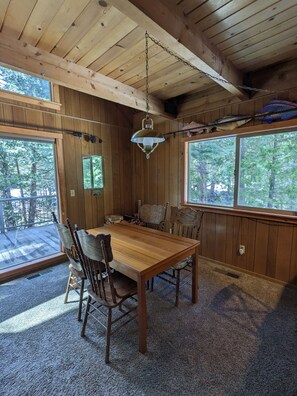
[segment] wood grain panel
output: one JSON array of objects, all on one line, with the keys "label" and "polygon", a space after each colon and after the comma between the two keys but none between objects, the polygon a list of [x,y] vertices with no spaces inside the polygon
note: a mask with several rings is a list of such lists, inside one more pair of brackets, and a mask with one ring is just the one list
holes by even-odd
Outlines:
[{"label": "wood grain panel", "polygon": [[1,8],[2,6],[1,14],[5,17],[2,29],[2,33],[8,34],[12,37],[17,39],[19,38],[28,19],[37,1],[38,0],[30,0],[24,1],[14,0],[10,0],[8,9],[5,15],[4,8],[6,1],[1,1]]},{"label": "wood grain panel", "polygon": [[237,217],[234,217],[233,222],[232,242],[232,265],[243,268],[244,266],[242,263],[243,259],[243,258],[244,257],[239,255],[239,244],[241,244],[241,218]]},{"label": "wood grain panel", "polygon": [[[239,24],[233,26],[228,29],[228,38],[219,35],[213,38],[212,42],[217,45],[219,49],[223,51],[238,44],[239,45],[247,40],[252,40],[262,34],[268,36],[270,29],[279,29],[279,26],[283,25],[283,30],[286,26],[284,23],[289,22],[292,15],[296,15],[296,7],[289,7],[296,4],[295,0],[290,0],[288,1],[270,5],[269,7],[259,12],[255,15],[249,18],[247,18]],[[274,18],[266,18],[269,12],[275,13]]]},{"label": "wood grain panel", "polygon": [[248,232],[248,234],[246,242],[246,269],[250,271],[254,271],[255,248],[256,234],[256,223],[253,219],[249,219]]},{"label": "wood grain panel", "polygon": [[97,0],[91,0],[87,6],[83,11],[77,18],[60,40],[55,46],[55,47],[51,52],[57,55],[63,57],[83,38],[94,25],[98,24],[101,18],[107,13],[111,6],[101,7]]},{"label": "wood grain panel", "polygon": [[225,251],[225,260],[224,262],[231,265],[232,264],[232,260],[234,253],[233,238],[234,218],[236,217],[232,216],[227,216],[226,221],[226,232]]},{"label": "wood grain panel", "polygon": [[81,13],[85,7],[89,2],[89,0],[65,0],[54,17],[51,22],[45,30],[40,40],[39,41],[38,46],[43,49],[50,52],[55,46],[59,41],[65,32],[69,29],[76,19]]},{"label": "wood grain panel", "polygon": [[215,233],[216,227],[216,218],[215,214],[211,213],[205,213],[203,217],[203,224],[201,232],[201,241],[202,239],[201,254],[204,256],[214,259],[215,255],[216,231]]},{"label": "wood grain panel", "polygon": [[293,230],[292,243],[291,253],[290,268],[290,275],[289,282],[294,284],[297,285],[297,230],[296,226]]},{"label": "wood grain panel", "polygon": [[21,35],[21,39],[33,45],[36,45],[45,30],[59,9],[63,3],[63,0],[48,0],[46,1],[38,1],[32,11]]},{"label": "wood grain panel", "polygon": [[276,262],[277,246],[278,238],[279,226],[275,225],[272,224],[269,228],[268,235],[268,243],[267,248],[268,246],[267,253],[267,266],[266,275],[270,277],[275,277],[276,267]]},{"label": "wood grain panel", "polygon": [[290,273],[291,247],[293,248],[293,227],[279,226],[279,230],[277,242],[275,243],[277,247],[275,260],[276,262],[275,278],[279,279],[285,282],[289,282],[291,274]]},{"label": "wood grain panel", "polygon": [[214,249],[215,250],[214,259],[218,261],[225,262],[226,260],[225,252],[226,240],[226,236],[227,220],[225,215],[218,215],[216,216],[220,218],[216,220],[216,235]]}]

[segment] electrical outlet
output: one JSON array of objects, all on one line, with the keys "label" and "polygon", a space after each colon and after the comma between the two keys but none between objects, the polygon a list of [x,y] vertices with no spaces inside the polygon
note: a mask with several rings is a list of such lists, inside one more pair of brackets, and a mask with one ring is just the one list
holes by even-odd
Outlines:
[{"label": "electrical outlet", "polygon": [[245,254],[245,245],[240,245],[239,248],[239,254],[241,255]]},{"label": "electrical outlet", "polygon": [[75,197],[75,190],[73,189],[70,190],[70,195],[71,197]]}]

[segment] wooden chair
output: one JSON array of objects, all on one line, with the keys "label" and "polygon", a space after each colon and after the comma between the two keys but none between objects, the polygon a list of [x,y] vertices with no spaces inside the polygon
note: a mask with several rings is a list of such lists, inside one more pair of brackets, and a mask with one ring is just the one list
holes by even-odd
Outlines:
[{"label": "wooden chair", "polygon": [[[137,304],[128,307],[123,303],[137,294],[137,285],[135,281],[118,272],[111,272],[110,263],[113,259],[110,241],[111,239],[110,235],[99,234],[96,237],[83,230],[78,231],[74,231],[77,240],[78,248],[83,258],[86,274],[90,284],[87,288],[88,296],[87,304],[82,328],[80,336],[84,336],[88,318],[90,315],[106,329],[106,341],[105,362],[109,364],[110,344],[110,338],[112,334],[137,317],[137,314],[129,315],[137,308]],[[113,319],[112,314],[115,307],[120,307],[118,315]],[[100,316],[107,315],[107,325],[100,321]],[[118,322],[118,326],[112,331],[112,326]],[[101,311],[105,307],[108,313]],[[96,268],[99,268],[99,273],[96,273]]]},{"label": "wooden chair", "polygon": [[67,220],[67,225],[58,222],[57,218],[54,212],[52,212],[53,220],[61,243],[64,249],[69,261],[69,269],[70,271],[68,279],[64,301],[65,305],[68,301],[69,292],[72,287],[79,296],[78,320],[81,321],[81,319],[85,282],[87,278],[84,272],[81,260],[79,256],[78,248],[74,237],[72,228],[68,219]]},{"label": "wooden chair", "polygon": [[138,218],[141,223],[145,226],[150,228],[159,229],[162,225],[166,218],[167,213],[168,203],[164,205],[148,204],[141,204],[141,202],[139,199],[138,204]]},{"label": "wooden chair", "polygon": [[[185,208],[171,207],[170,220],[166,223],[164,232],[166,231],[178,236],[181,236],[193,239],[198,239],[200,229],[203,215],[203,212],[199,210],[195,210],[191,208]],[[175,285],[176,289],[175,306],[178,306],[179,302],[180,274],[181,270],[192,264],[192,257],[190,256],[174,265],[171,269],[173,270],[173,275],[170,274],[166,271],[158,277]],[[165,274],[165,277],[161,276]]]}]

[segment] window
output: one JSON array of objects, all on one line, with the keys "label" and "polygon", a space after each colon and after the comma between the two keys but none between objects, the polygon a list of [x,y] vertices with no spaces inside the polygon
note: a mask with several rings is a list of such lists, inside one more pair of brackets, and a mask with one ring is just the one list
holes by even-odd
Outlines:
[{"label": "window", "polygon": [[292,212],[297,212],[297,130],[288,132],[266,133],[255,135],[233,136],[193,141],[188,142],[188,171],[186,177],[187,182],[186,201],[192,203],[241,208],[251,208]]},{"label": "window", "polygon": [[99,189],[103,188],[103,177],[102,162],[102,158],[103,157],[94,155],[92,156],[87,156],[83,157],[83,181],[84,189]]},{"label": "window", "polygon": [[188,200],[192,203],[198,203],[214,205],[233,206],[234,188],[235,151],[235,137],[220,139],[211,139],[189,143],[189,164],[188,187]]},{"label": "window", "polygon": [[51,92],[51,85],[49,81],[36,77],[14,70],[1,66],[0,67],[0,89],[15,93],[49,101],[53,100],[52,99]]}]

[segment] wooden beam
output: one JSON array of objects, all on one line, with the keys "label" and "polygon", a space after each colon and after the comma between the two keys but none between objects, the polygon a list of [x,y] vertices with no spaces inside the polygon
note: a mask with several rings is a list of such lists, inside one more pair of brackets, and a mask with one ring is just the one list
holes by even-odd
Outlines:
[{"label": "wooden beam", "polygon": [[146,0],[109,0],[109,3],[133,20],[146,30],[152,36],[173,52],[179,57],[185,60],[198,69],[205,73],[217,83],[234,95],[243,100],[248,98],[247,93],[237,87],[243,83],[243,77],[240,71],[236,69],[234,65],[224,57],[216,47],[212,45],[203,33],[199,31],[195,25],[191,24],[175,5],[170,4],[168,0],[150,0],[149,2]]},{"label": "wooden beam", "polygon": [[[141,91],[103,75],[47,52],[22,41],[16,40],[0,32],[0,62],[38,76],[43,76],[56,84],[82,92],[114,102],[142,111],[146,111],[146,98],[145,93]],[[164,112],[164,106],[162,101],[149,94],[149,109],[150,113],[172,118],[171,116]]]}]

